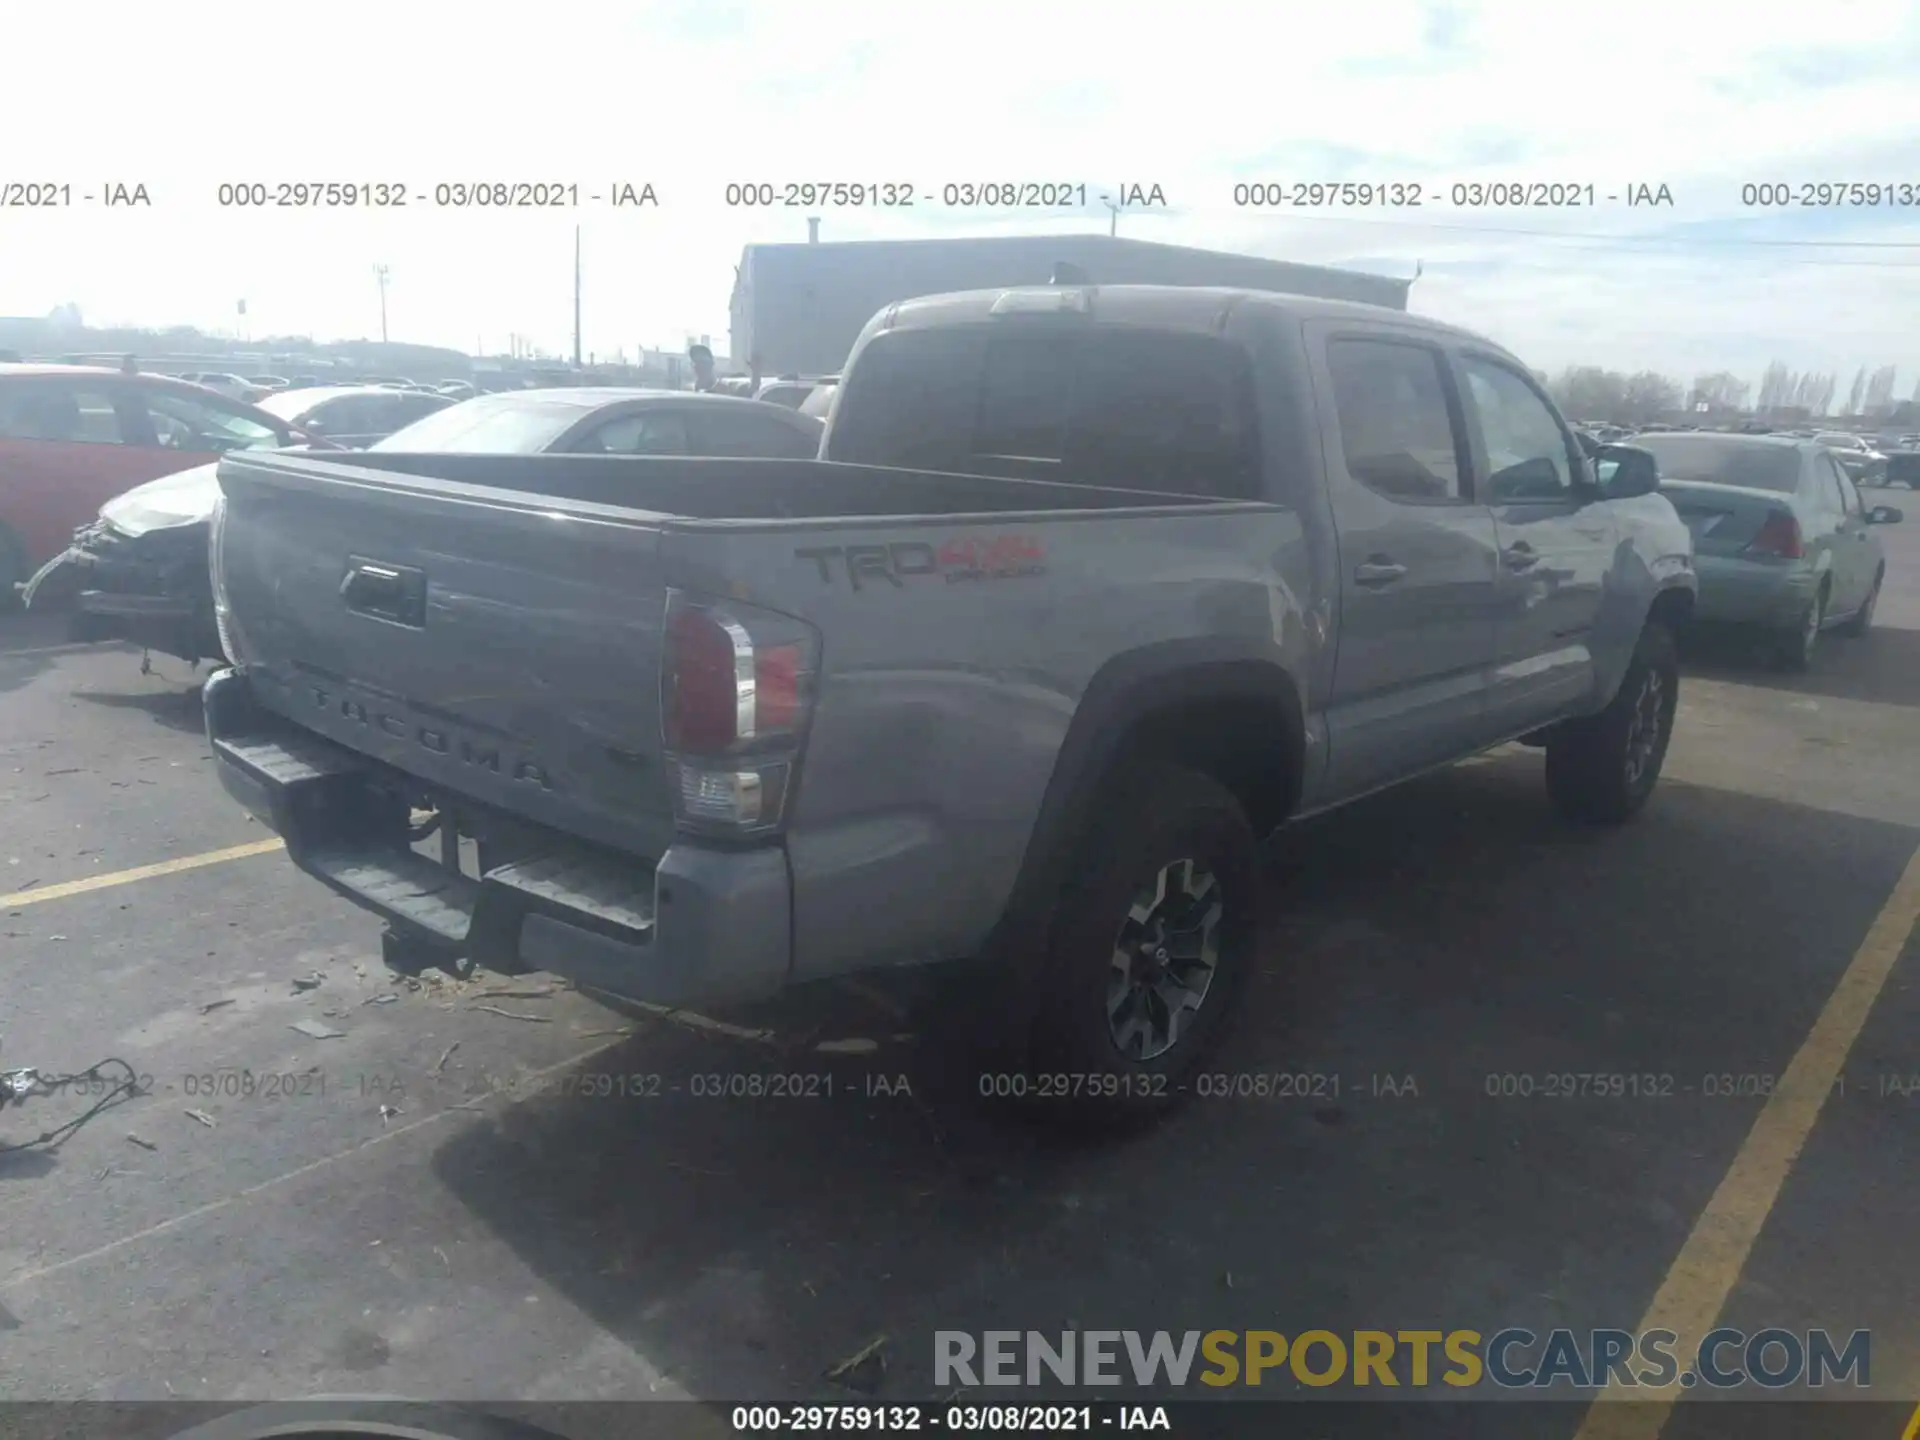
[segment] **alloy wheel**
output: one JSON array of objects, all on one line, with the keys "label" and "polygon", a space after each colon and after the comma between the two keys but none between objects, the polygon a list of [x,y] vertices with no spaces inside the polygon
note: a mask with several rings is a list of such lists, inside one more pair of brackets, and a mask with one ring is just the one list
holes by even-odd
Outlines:
[{"label": "alloy wheel", "polygon": [[1629,786],[1637,786],[1653,762],[1664,726],[1667,690],[1665,678],[1659,671],[1648,669],[1642,677],[1640,688],[1634,699],[1628,725],[1625,749],[1626,778]]},{"label": "alloy wheel", "polygon": [[1173,1048],[1190,1027],[1213,985],[1219,962],[1219,936],[1225,904],[1217,877],[1197,861],[1184,858],[1163,866],[1151,881],[1137,893],[1115,938],[1107,991],[1108,1029],[1114,1047],[1135,1062],[1153,1060]]},{"label": "alloy wheel", "polygon": [[1825,600],[1824,595],[1816,595],[1805,616],[1800,639],[1802,656],[1810,660],[1816,649],[1820,637],[1824,616]]}]

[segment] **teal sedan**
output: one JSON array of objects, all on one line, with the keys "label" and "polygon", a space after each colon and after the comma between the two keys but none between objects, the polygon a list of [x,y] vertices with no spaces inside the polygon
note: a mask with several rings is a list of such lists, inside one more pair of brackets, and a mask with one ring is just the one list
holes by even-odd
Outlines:
[{"label": "teal sedan", "polygon": [[1790,436],[1675,432],[1640,435],[1627,443],[1652,455],[1660,472],[1660,487],[1693,533],[1699,590],[1694,618],[1700,625],[1732,625],[1761,631],[1774,658],[1786,669],[1803,670],[1810,666],[1826,631],[1862,635],[1870,626],[1886,571],[1885,552],[1874,527],[1902,521],[1903,513],[1892,506],[1866,506],[1855,483],[1825,444]]}]

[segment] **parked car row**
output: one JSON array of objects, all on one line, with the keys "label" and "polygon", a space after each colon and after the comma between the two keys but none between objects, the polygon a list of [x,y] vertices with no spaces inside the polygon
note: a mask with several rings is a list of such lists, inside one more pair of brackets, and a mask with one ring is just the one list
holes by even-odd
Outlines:
[{"label": "parked car row", "polygon": [[1800,671],[1810,666],[1823,636],[1831,630],[1858,637],[1869,630],[1886,575],[1885,549],[1871,527],[1900,522],[1904,513],[1891,506],[1866,504],[1844,459],[1848,452],[1823,438],[1702,432],[1670,432],[1636,436],[1627,443],[1653,456],[1660,474],[1660,488],[1692,532],[1699,587],[1695,619],[1702,624],[1739,626],[1758,632],[1782,667]]},{"label": "parked car row", "polygon": [[[679,392],[594,388],[517,391],[457,401],[450,396],[375,386],[286,389],[233,416],[235,424],[252,424],[259,446],[511,454],[654,454],[796,458],[815,454],[823,431],[820,421],[775,404]],[[206,564],[208,521],[219,492],[213,451],[162,451],[139,455],[140,467],[156,478],[103,501],[92,491],[98,514],[76,519],[77,495],[53,514],[35,514],[12,570],[28,607],[73,604],[77,639],[125,638],[193,663],[221,655]],[[0,377],[0,486],[59,465],[83,469],[100,458],[89,442],[16,453],[5,450],[8,381]],[[42,401],[68,391],[83,397],[99,386],[124,397],[191,391],[190,387],[157,377],[102,371],[39,378],[32,393]],[[9,488],[0,490],[0,528],[6,523]],[[117,471],[116,487],[135,476]]]}]

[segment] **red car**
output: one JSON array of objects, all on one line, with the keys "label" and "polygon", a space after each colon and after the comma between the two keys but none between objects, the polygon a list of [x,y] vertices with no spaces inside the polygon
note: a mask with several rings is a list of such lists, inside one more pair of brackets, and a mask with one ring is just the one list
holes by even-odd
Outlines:
[{"label": "red car", "polygon": [[199,386],[162,376],[80,366],[0,364],[0,608],[12,602],[17,590],[45,560],[65,550],[77,529],[92,522],[104,503],[138,484],[215,460],[226,451],[311,443],[309,438],[287,421]]}]

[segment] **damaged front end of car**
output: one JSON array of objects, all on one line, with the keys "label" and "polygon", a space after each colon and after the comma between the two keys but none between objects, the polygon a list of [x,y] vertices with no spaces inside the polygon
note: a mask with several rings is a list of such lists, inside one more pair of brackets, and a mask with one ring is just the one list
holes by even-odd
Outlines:
[{"label": "damaged front end of car", "polygon": [[151,481],[107,503],[96,520],[76,531],[71,546],[43,566],[22,589],[22,603],[29,609],[71,608],[74,640],[125,640],[193,663],[222,657],[215,621],[208,564],[210,517],[219,492],[213,464]]},{"label": "damaged front end of car", "polygon": [[77,641],[123,640],[193,663],[222,656],[214,618],[207,562],[208,526],[194,523],[130,536],[104,519],[77,530],[73,544],[34,575],[21,594],[27,609],[72,608],[71,635]]}]

